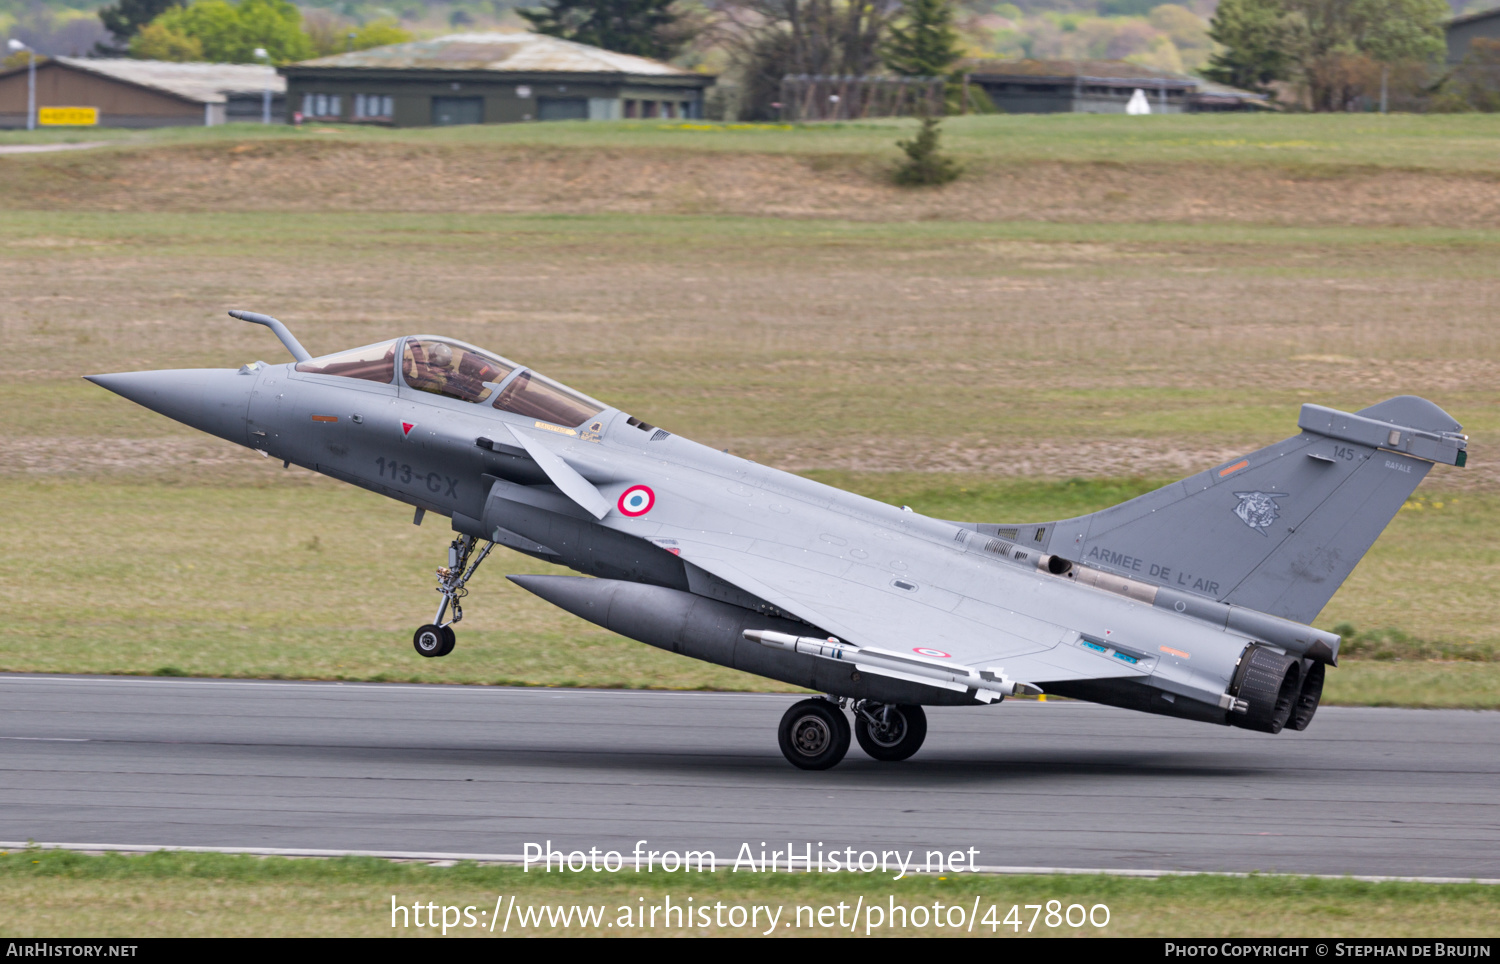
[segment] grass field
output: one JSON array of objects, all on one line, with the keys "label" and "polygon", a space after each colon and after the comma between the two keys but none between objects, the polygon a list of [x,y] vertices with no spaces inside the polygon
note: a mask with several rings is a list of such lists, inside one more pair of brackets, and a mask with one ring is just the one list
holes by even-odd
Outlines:
[{"label": "grass field", "polygon": [[[398,915],[392,928],[392,905],[423,904],[422,919],[454,920],[446,936],[538,936],[555,933],[642,936],[765,934],[788,936],[855,934],[967,937],[969,930],[950,927],[912,925],[911,908],[951,907],[976,916],[976,936],[1117,936],[1232,937],[1239,936],[1392,937],[1440,935],[1445,939],[1493,936],[1500,888],[1485,885],[1384,883],[1285,877],[1169,877],[924,875],[893,881],[886,875],[633,872],[628,862],[620,873],[547,874],[506,866],[435,866],[368,859],[300,860],[180,853],[90,856],[65,852],[28,850],[0,856],[0,932],[9,937],[210,936],[440,936],[442,931]],[[710,918],[677,918],[690,926],[667,926],[665,914],[633,927],[642,905],[664,906],[669,895],[677,906],[719,904]],[[521,914],[597,907],[603,926],[566,926],[544,916],[540,925],[518,926]],[[1108,908],[1107,925],[1071,927],[1063,915],[1075,904],[1103,922]],[[906,906],[905,928],[855,910]],[[775,910],[777,927],[767,927],[768,909],[757,917],[758,926],[734,926],[752,904]],[[498,895],[509,917],[492,933],[486,928]],[[1056,925],[1048,927],[1049,901],[1058,901]],[[827,906],[824,926],[815,925],[817,910]],[[1016,925],[1003,924],[1014,906]]]},{"label": "grass field", "polygon": [[[549,609],[498,578],[537,565],[511,557],[486,564],[452,658],[420,661],[406,640],[432,607],[431,574],[448,539],[438,519],[413,529],[407,510],[203,437],[80,381],[85,372],[237,364],[284,355],[266,331],[225,318],[231,306],[277,314],[317,353],[416,330],[445,333],[496,349],[684,436],[936,515],[991,521],[1064,515],[1096,508],[1292,433],[1301,402],[1356,408],[1398,393],[1424,394],[1452,412],[1473,436],[1468,469],[1438,468],[1317,622],[1354,627],[1347,661],[1329,680],[1334,702],[1500,707],[1496,630],[1500,505],[1497,307],[1500,303],[1499,122],[1487,117],[1157,118],[1137,127],[1120,118],[954,118],[950,142],[974,167],[972,178],[931,194],[900,194],[879,179],[897,129],[889,124],[781,130],[565,125],[430,131],[217,129],[114,136],[109,150],[0,158],[0,398],[7,424],[0,436],[0,664],[5,670],[308,676],[617,686],[762,687],[764,682],[654,652]],[[573,658],[562,668],[537,660],[538,643],[565,644]]]},{"label": "grass field", "polygon": [[[943,120],[945,144],[964,158],[1002,163],[1049,161],[1077,162],[1230,164],[1419,169],[1500,173],[1500,130],[1493,117],[1480,114],[1430,115],[1341,115],[1273,114],[1168,115],[1147,117],[1060,114],[954,117]],[[884,156],[892,152],[894,139],[917,126],[911,119],[807,124],[671,121],[571,122],[395,130],[371,126],[309,124],[301,128],[240,124],[211,128],[178,127],[144,131],[72,129],[0,132],[0,144],[103,142],[117,148],[241,143],[250,140],[300,140],[327,144],[348,141],[429,147],[530,146],[600,150],[654,150],[735,153]]]}]

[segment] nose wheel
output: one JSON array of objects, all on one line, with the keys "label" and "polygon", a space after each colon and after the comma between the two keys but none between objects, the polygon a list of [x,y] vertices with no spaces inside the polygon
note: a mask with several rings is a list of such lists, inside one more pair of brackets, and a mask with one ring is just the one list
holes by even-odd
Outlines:
[{"label": "nose wheel", "polygon": [[837,765],[844,757],[850,745],[851,735],[849,723],[838,704],[830,700],[814,698],[797,702],[784,714],[779,727],[779,744],[786,759],[798,768],[808,770],[825,770]]},{"label": "nose wheel", "polygon": [[[445,656],[453,651],[457,638],[452,626],[463,619],[461,601],[468,593],[466,584],[494,547],[493,542],[487,542],[475,553],[480,540],[468,535],[461,535],[449,545],[449,564],[436,570],[438,582],[436,589],[443,597],[432,623],[419,627],[413,636],[413,645],[419,655],[430,658]],[[445,622],[445,616],[451,612],[452,618]]]},{"label": "nose wheel", "polygon": [[430,658],[445,656],[453,650],[456,642],[456,635],[451,625],[441,626],[428,624],[419,628],[415,633],[413,639],[414,648],[419,655]]}]

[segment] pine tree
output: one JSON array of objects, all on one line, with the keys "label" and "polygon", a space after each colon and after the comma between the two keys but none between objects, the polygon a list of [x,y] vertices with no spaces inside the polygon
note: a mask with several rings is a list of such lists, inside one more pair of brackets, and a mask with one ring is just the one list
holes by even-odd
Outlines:
[{"label": "pine tree", "polygon": [[896,183],[906,186],[934,186],[948,183],[956,179],[962,172],[961,166],[952,159],[941,154],[939,148],[939,122],[937,118],[929,116],[923,118],[922,127],[915,139],[898,141],[897,145],[907,154],[908,159],[894,174]]},{"label": "pine tree", "polygon": [[660,60],[668,60],[680,53],[695,33],[694,26],[677,10],[672,10],[675,0],[550,0],[544,8],[517,11],[540,33],[613,51]]},{"label": "pine tree", "polygon": [[889,28],[889,35],[882,52],[882,59],[888,68],[899,75],[913,77],[946,77],[962,53],[959,37],[953,26],[953,9],[949,0],[903,0],[903,18]]},{"label": "pine tree", "polygon": [[1287,79],[1294,64],[1289,50],[1291,26],[1284,5],[1278,0],[1221,0],[1211,22],[1209,37],[1220,46],[1203,72],[1211,80],[1248,90],[1266,92],[1271,81]]}]

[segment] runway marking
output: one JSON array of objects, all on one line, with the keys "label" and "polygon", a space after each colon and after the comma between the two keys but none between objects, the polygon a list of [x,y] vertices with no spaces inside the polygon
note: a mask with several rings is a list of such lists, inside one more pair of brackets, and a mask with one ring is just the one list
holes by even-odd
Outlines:
[{"label": "runway marking", "polygon": [[412,683],[313,680],[297,681],[241,680],[183,677],[119,676],[52,676],[21,674],[0,674],[0,683],[54,683],[108,685],[129,685],[210,686],[305,689],[320,688],[357,689],[383,692],[416,691],[433,693],[506,694],[532,695],[543,698],[564,699],[579,694],[616,699],[665,696],[695,698],[737,697],[751,699],[793,699],[799,694],[744,691],[648,690],[597,689],[584,687],[520,686],[493,686],[478,684]]},{"label": "runway marking", "polygon": [[91,740],[87,738],[56,738],[34,737],[0,736],[0,740],[25,741],[54,742],[90,742]]},{"label": "runway marking", "polygon": [[[153,853],[158,852],[213,853],[237,855],[330,858],[350,856],[396,860],[523,864],[523,855],[406,851],[332,850],[299,848],[176,846],[0,841],[0,851],[25,850],[29,848],[86,852]],[[1460,878],[1456,877],[1261,873],[1118,868],[1089,868],[993,865],[973,867],[969,873],[996,875],[1069,875],[1151,878],[1201,876],[1235,878],[1263,878],[1349,880],[1376,883],[1397,882],[1408,883],[1500,885],[1500,878]],[[793,861],[772,861],[766,863],[791,873]],[[812,865],[820,871],[825,865],[822,861]],[[806,863],[799,858],[795,863],[801,868]]]},{"label": "runway marking", "polygon": [[97,141],[95,142],[87,142],[55,144],[10,145],[0,146],[0,154],[21,154],[93,149],[98,147],[105,146],[108,142]]}]

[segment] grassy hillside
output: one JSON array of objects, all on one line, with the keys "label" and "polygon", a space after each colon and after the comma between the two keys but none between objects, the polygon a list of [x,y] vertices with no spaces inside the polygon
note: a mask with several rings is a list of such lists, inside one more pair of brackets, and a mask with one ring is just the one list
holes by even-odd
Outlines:
[{"label": "grassy hillside", "polygon": [[344,126],[183,128],[147,131],[0,132],[0,149],[47,141],[101,143],[91,150],[0,156],[0,210],[66,211],[367,212],[708,215],[887,222],[1053,222],[1112,225],[1169,223],[1211,226],[1404,227],[1487,230],[1500,223],[1500,127],[1489,116],[1218,116],[1124,117],[1055,115],[963,117],[946,120],[945,144],[965,165],[966,177],[942,190],[912,191],[892,184],[897,139],[910,134],[913,121],[817,125],[729,125],[693,122],[566,123],[404,130]]}]

